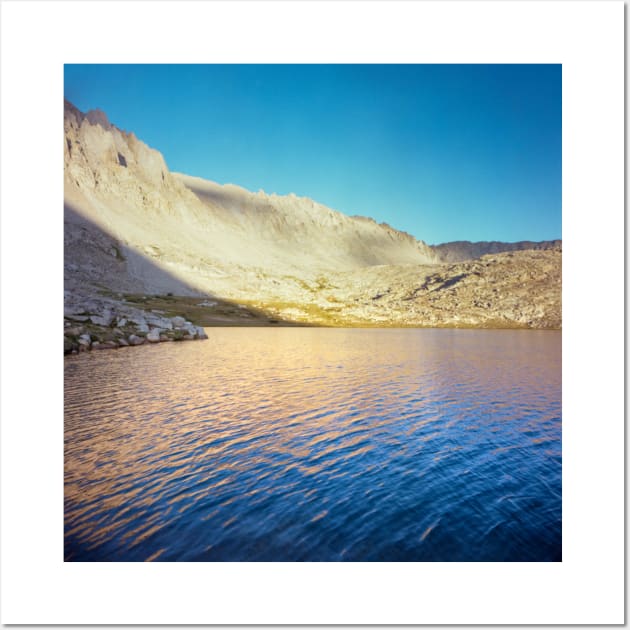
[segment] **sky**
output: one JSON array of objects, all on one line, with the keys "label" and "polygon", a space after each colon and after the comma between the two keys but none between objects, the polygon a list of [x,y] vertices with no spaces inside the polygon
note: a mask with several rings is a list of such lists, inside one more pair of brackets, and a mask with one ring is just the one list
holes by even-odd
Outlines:
[{"label": "sky", "polygon": [[540,241],[561,238],[562,96],[561,65],[65,65],[64,97],[83,111],[100,107],[114,125],[131,132],[163,154],[169,169],[221,183],[237,184],[249,190],[309,197],[345,214],[369,216],[432,244],[458,240]]}]

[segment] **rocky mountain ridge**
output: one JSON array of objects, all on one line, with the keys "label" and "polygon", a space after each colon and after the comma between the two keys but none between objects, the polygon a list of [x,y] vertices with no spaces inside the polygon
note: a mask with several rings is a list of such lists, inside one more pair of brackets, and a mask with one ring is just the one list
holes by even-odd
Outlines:
[{"label": "rocky mountain ridge", "polygon": [[466,241],[456,241],[430,246],[433,251],[441,262],[451,263],[472,260],[488,254],[529,250],[539,251],[562,250],[562,240],[552,240],[536,242],[528,241],[509,242],[487,241],[476,242]]},{"label": "rocky mountain ridge", "polygon": [[[222,305],[229,303],[242,310],[234,311],[234,323],[241,323],[245,313],[268,313],[270,321],[342,325],[435,325],[560,327],[561,242],[545,244],[450,243],[432,247],[408,234],[366,217],[350,217],[305,197],[250,192],[236,185],[225,185],[170,171],[162,155],[131,134],[115,127],[99,109],[84,114],[66,101],[64,110],[65,242],[64,274],[67,306],[72,310],[84,308],[89,297],[138,295],[217,298]],[[526,287],[531,279],[536,293],[519,293],[519,309],[503,308],[501,300],[485,299],[484,289],[507,273],[519,278],[519,264],[530,271],[522,279]],[[470,255],[476,258],[491,251],[493,255],[473,272],[465,272],[457,266]],[[433,291],[440,285],[444,299],[453,296],[452,309]],[[418,287],[433,286],[431,299]],[[171,303],[171,316],[179,315]]]}]

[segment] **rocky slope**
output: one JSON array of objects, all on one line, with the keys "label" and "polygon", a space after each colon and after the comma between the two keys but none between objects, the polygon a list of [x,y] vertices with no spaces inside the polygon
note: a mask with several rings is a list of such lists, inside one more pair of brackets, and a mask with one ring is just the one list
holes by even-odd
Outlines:
[{"label": "rocky slope", "polygon": [[431,248],[438,258],[440,262],[459,262],[475,259],[488,254],[495,254],[505,252],[510,252],[528,250],[544,251],[553,250],[561,251],[562,242],[559,240],[535,242],[529,241],[522,241],[510,243],[493,241],[476,242],[464,241],[455,241],[433,246]]},{"label": "rocky slope", "polygon": [[278,317],[289,316],[299,321],[315,322],[326,325],[353,325],[509,328],[560,328],[562,323],[560,290],[561,280],[561,252],[557,250],[541,251],[526,250],[484,256],[477,260],[443,265],[400,265],[368,267],[349,273],[337,273],[320,276],[317,285],[311,287],[311,300],[288,301],[277,303],[275,312]]},{"label": "rocky slope", "polygon": [[[307,198],[250,192],[235,185],[221,185],[194,177],[170,172],[161,154],[131,134],[111,125],[101,110],[84,114],[66,101],[64,118],[65,214],[65,296],[70,345],[77,352],[80,336],[88,334],[100,343],[112,343],[160,328],[156,336],[185,338],[195,324],[304,323],[335,325],[491,326],[560,327],[561,244],[505,244],[453,243],[432,247],[410,235],[368,218],[347,216]],[[187,332],[168,333],[179,326],[156,325],[159,315],[137,300],[138,296],[154,296],[152,305],[171,319],[184,313]],[[144,320],[150,331],[121,328],[120,319],[132,326],[129,309],[137,320]],[[521,250],[477,259],[480,254],[507,250]],[[98,331],[94,319],[102,322],[111,315],[109,324]]]}]

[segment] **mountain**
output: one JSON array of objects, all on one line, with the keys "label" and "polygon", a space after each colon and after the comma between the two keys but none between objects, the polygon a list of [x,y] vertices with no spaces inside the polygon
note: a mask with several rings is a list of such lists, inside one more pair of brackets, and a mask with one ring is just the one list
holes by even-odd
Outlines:
[{"label": "mountain", "polygon": [[[64,215],[66,307],[75,314],[98,308],[114,312],[122,303],[152,297],[152,303],[175,315],[178,307],[194,307],[198,323],[275,321],[341,325],[431,325],[559,327],[561,245],[452,243],[432,247],[408,234],[365,217],[351,217],[304,197],[251,192],[232,184],[225,185],[170,171],[162,155],[131,134],[112,125],[104,112],[97,110],[83,113],[66,100],[64,110]],[[487,253],[494,254],[468,269],[463,262]],[[203,298],[208,306],[198,308],[191,298]],[[159,303],[160,296],[169,296],[168,305]],[[497,294],[491,284],[503,287]],[[509,283],[519,277],[518,287]],[[523,295],[523,286],[533,290]]]},{"label": "mountain", "polygon": [[441,262],[460,262],[475,259],[488,254],[492,254],[528,250],[544,251],[553,250],[561,251],[562,247],[562,240],[547,241],[535,242],[530,241],[508,242],[486,241],[482,242],[456,241],[433,246],[431,248]]},{"label": "mountain", "polygon": [[[85,115],[66,103],[65,128],[65,206],[93,222],[117,240],[125,251],[135,250],[163,269],[174,272],[200,291],[232,291],[232,283],[221,282],[220,278],[246,269],[264,276],[282,276],[292,273],[309,277],[325,271],[355,269],[370,265],[433,263],[437,260],[435,253],[424,243],[407,234],[365,218],[349,217],[307,198],[250,192],[233,184],[222,186],[206,180],[170,172],[160,153],[148,147],[133,135],[111,126],[103,112],[89,112]],[[150,268],[136,261],[127,268],[127,274],[136,281],[139,290],[160,291],[168,288],[152,276]],[[66,219],[75,223],[73,214]]]}]

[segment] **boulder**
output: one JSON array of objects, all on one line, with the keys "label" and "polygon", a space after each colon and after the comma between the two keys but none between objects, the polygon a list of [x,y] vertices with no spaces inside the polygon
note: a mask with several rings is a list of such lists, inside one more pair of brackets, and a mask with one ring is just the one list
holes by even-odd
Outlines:
[{"label": "boulder", "polygon": [[173,324],[170,319],[156,316],[149,316],[145,319],[150,326],[163,329],[172,330]]},{"label": "boulder", "polygon": [[151,343],[156,343],[160,341],[160,333],[162,331],[158,328],[154,328],[146,335],[146,340],[150,342]]},{"label": "boulder", "polygon": [[92,322],[97,325],[108,327],[113,323],[114,317],[110,311],[106,310],[100,315],[92,315],[90,318]]},{"label": "boulder", "polygon": [[208,337],[203,327],[197,326],[199,327],[196,327],[197,338],[200,339],[207,339]]},{"label": "boulder", "polygon": [[117,325],[118,327],[122,327],[126,325],[128,320],[124,317],[118,317],[117,320]]},{"label": "boulder", "polygon": [[92,341],[91,336],[89,333],[83,333],[79,338],[79,343],[85,345],[85,344],[89,345]]},{"label": "boulder", "polygon": [[141,345],[145,343],[145,338],[131,334],[128,339],[130,345],[134,346]]},{"label": "boulder", "polygon": [[120,347],[121,346],[128,346],[130,345],[128,341],[127,340],[123,338],[118,338],[117,341]]},{"label": "boulder", "polygon": [[186,322],[185,318],[184,318],[180,316],[176,316],[171,319],[172,324],[177,328],[183,328]]}]

